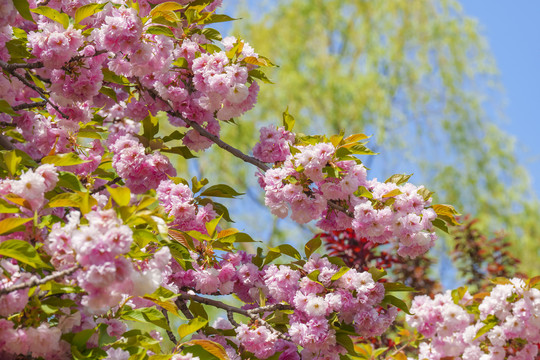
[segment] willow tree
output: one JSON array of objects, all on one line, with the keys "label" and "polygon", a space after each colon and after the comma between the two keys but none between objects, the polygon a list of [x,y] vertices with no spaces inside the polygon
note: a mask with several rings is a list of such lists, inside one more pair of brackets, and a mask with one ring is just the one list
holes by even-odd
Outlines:
[{"label": "willow tree", "polygon": [[[458,2],[450,0],[403,0],[381,1],[347,0],[279,0],[268,6],[250,3],[240,9],[259,7],[260,19],[240,22],[242,34],[263,54],[273,54],[273,61],[280,65],[269,75],[277,85],[267,85],[261,93],[258,108],[247,115],[254,126],[263,122],[275,122],[283,110],[275,104],[289,104],[289,112],[295,114],[298,128],[305,131],[325,129],[334,132],[344,129],[353,132],[375,133],[378,137],[371,142],[383,156],[368,165],[384,177],[387,167],[417,168],[415,177],[439,190],[437,200],[457,204],[462,213],[471,213],[481,219],[486,229],[504,229],[514,238],[515,250],[523,261],[523,270],[531,273],[540,270],[533,260],[538,255],[540,227],[536,218],[539,206],[530,188],[527,172],[517,162],[513,139],[500,129],[502,99],[495,62],[475,20],[465,15]],[[224,130],[226,137],[244,138],[244,151],[255,144],[253,128],[232,126]],[[232,178],[244,179],[237,171],[224,166],[215,168],[220,174],[229,173]]]}]

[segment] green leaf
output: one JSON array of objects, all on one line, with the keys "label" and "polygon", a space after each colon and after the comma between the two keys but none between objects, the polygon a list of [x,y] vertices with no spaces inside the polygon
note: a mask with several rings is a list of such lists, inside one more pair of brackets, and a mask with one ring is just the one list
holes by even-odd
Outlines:
[{"label": "green leaf", "polygon": [[2,99],[0,99],[0,111],[1,113],[5,113],[12,116],[19,116],[19,114],[15,112],[8,102]]},{"label": "green leaf", "polygon": [[385,289],[385,292],[398,292],[402,291],[413,292],[417,291],[414,288],[410,287],[398,282],[389,282],[383,284]]},{"label": "green leaf", "polygon": [[218,197],[230,198],[234,198],[237,196],[243,195],[243,193],[239,193],[234,190],[233,188],[225,184],[217,184],[219,185],[214,185],[208,188],[199,195],[203,196]]},{"label": "green leaf", "polygon": [[309,241],[308,242],[305,246],[305,254],[307,259],[322,245],[322,241],[321,240],[320,235],[319,235]]},{"label": "green leaf", "polygon": [[255,242],[255,240],[248,234],[240,232],[238,232],[233,234],[224,236],[220,238],[218,233],[218,238],[221,242],[226,243],[238,243],[251,242]]},{"label": "green leaf", "polygon": [[147,34],[162,35],[173,38],[175,38],[175,36],[171,29],[167,27],[163,26],[150,26],[146,31]]},{"label": "green leaf", "polygon": [[308,274],[307,277],[311,280],[316,282],[319,283],[319,281],[318,277],[320,273],[320,270],[314,270],[314,271]]},{"label": "green leaf", "polygon": [[295,120],[293,116],[289,114],[288,109],[288,107],[283,114],[283,125],[285,129],[285,130],[290,131],[294,128]]},{"label": "green leaf", "polygon": [[177,130],[175,130],[170,134],[166,136],[165,135],[162,139],[163,142],[168,142],[174,140],[180,140],[186,135],[181,133]]},{"label": "green leaf", "polygon": [[382,198],[389,198],[397,196],[401,194],[403,194],[399,189],[395,189],[391,191],[382,196]]},{"label": "green leaf", "polygon": [[129,188],[125,187],[119,187],[113,188],[109,186],[105,185],[108,191],[111,195],[113,199],[117,204],[119,206],[128,206],[131,199],[131,192]]},{"label": "green leaf", "polygon": [[341,345],[347,350],[348,354],[355,356],[359,355],[355,352],[354,345],[354,344],[352,340],[349,335],[346,334],[338,331],[335,336],[336,338],[337,343]]},{"label": "green leaf", "polygon": [[453,300],[456,305],[461,301],[466,293],[468,288],[465,286],[457,289],[455,289],[451,291],[451,295]]},{"label": "green leaf", "polygon": [[346,267],[341,267],[340,270],[331,277],[331,281],[335,281],[339,279],[350,270],[350,268],[345,266]]},{"label": "green leaf", "polygon": [[222,37],[220,33],[216,29],[208,28],[204,28],[201,33],[208,39],[211,40],[221,41],[222,39]]},{"label": "green leaf", "polygon": [[21,226],[30,221],[34,219],[33,218],[29,218],[9,217],[11,218],[7,218],[0,221],[0,235],[5,235],[13,232]]},{"label": "green leaf", "polygon": [[199,24],[207,24],[225,22],[237,20],[238,19],[236,19],[224,14],[211,14],[203,19],[202,21],[199,21]]},{"label": "green leaf", "polygon": [[435,193],[431,191],[422,186],[418,189],[417,193],[421,196],[422,196],[425,201],[428,201],[430,197]]},{"label": "green leaf", "polygon": [[24,61],[34,56],[26,49],[26,41],[18,39],[13,39],[4,44],[8,51],[11,57],[11,61]]},{"label": "green leaf", "polygon": [[222,217],[221,216],[217,218],[216,218],[205,224],[205,226],[209,235],[213,237],[215,236],[215,232],[218,225],[221,220]]},{"label": "green leaf", "polygon": [[9,151],[4,153],[3,154],[3,158],[6,165],[7,169],[12,176],[16,175],[18,165],[22,162],[22,157],[18,155],[16,151]]},{"label": "green leaf", "polygon": [[181,156],[186,159],[196,158],[196,156],[191,152],[187,146],[175,146],[177,147],[159,149],[161,152],[172,153],[177,154]]},{"label": "green leaf", "polygon": [[498,320],[494,315],[490,315],[483,321],[486,325],[479,329],[473,341],[477,339],[488,332],[500,322]]},{"label": "green leaf", "polygon": [[106,86],[102,86],[99,92],[107,96],[113,100],[117,103],[118,103],[117,95],[115,91],[111,88]]},{"label": "green leaf", "polygon": [[35,22],[32,17],[30,12],[28,0],[13,0],[13,4],[19,13],[23,18],[32,22]]},{"label": "green leaf", "polygon": [[248,74],[250,77],[261,80],[262,82],[270,84],[274,84],[266,75],[264,72],[258,69],[254,69],[250,71],[249,70]]},{"label": "green leaf", "polygon": [[300,261],[301,257],[301,256],[299,252],[292,246],[288,244],[282,244],[277,247],[274,248],[270,248],[269,250],[290,256]]},{"label": "green leaf", "polygon": [[[44,268],[48,269],[52,269],[52,267],[46,264],[40,257],[34,247],[25,241],[12,239],[14,240],[8,240],[0,243],[0,255],[9,257],[26,264],[36,269]],[[2,228],[2,221],[0,224],[0,228]],[[32,220],[31,218],[26,220]]]},{"label": "green leaf", "polygon": [[104,4],[88,4],[80,7],[76,10],[74,18],[75,24],[79,24],[82,20],[99,12],[102,11],[106,4],[107,3],[102,3]]},{"label": "green leaf", "polygon": [[4,200],[0,198],[0,214],[13,213],[19,213],[20,211],[20,209],[15,205],[11,204]]},{"label": "green leaf", "polygon": [[79,207],[82,201],[80,196],[74,193],[62,193],[53,197],[49,202],[46,207],[50,208],[59,207]]},{"label": "green leaf", "polygon": [[354,193],[355,196],[360,197],[364,197],[370,199],[374,198],[373,197],[373,194],[363,186],[359,186],[358,190]]},{"label": "green leaf", "polygon": [[397,185],[400,185],[405,183],[414,175],[412,174],[408,175],[404,174],[396,174],[394,175],[393,175],[386,180],[385,179],[385,183],[393,183]]},{"label": "green leaf", "polygon": [[129,311],[126,312],[121,315],[122,319],[140,322],[145,323],[150,323],[155,325],[166,330],[171,330],[166,319],[160,311],[153,307],[149,307],[147,308],[142,308]]},{"label": "green leaf", "polygon": [[34,9],[29,10],[33,12],[44,16],[54,21],[60,23],[66,30],[69,26],[69,17],[67,14],[61,13],[54,9],[46,6],[41,6]]},{"label": "green leaf", "polygon": [[368,270],[369,273],[371,274],[374,281],[377,281],[386,275],[387,273],[383,268],[379,269],[373,267]]},{"label": "green leaf", "polygon": [[45,157],[40,160],[44,164],[52,164],[56,166],[67,166],[76,165],[84,163],[90,162],[90,160],[84,160],[80,158],[77,154],[71,152],[69,153],[59,154]]},{"label": "green leaf", "polygon": [[448,234],[449,232],[449,230],[445,222],[442,220],[438,218],[437,218],[432,221],[432,225],[443,231]]},{"label": "green leaf", "polygon": [[85,190],[85,188],[80,181],[78,177],[74,174],[69,172],[61,171],[60,171],[58,175],[59,180],[57,184],[57,186],[67,188],[74,190],[81,191]]},{"label": "green leaf", "polygon": [[88,341],[90,338],[97,331],[93,328],[83,330],[75,334],[72,340],[71,339],[71,344],[75,345],[78,349],[84,350]]},{"label": "green leaf", "polygon": [[192,185],[192,189],[193,193],[195,193],[199,192],[202,188],[208,184],[208,179],[204,178],[199,181],[195,175],[191,180]]},{"label": "green leaf", "polygon": [[392,295],[385,295],[382,304],[391,304],[395,306],[405,312],[406,314],[411,315],[413,314],[411,314],[407,305],[404,301]]},{"label": "green leaf", "polygon": [[179,338],[178,341],[182,339],[188,335],[193,333],[204,327],[208,324],[208,320],[198,316],[190,320],[188,324],[183,324],[179,326],[178,331]]}]

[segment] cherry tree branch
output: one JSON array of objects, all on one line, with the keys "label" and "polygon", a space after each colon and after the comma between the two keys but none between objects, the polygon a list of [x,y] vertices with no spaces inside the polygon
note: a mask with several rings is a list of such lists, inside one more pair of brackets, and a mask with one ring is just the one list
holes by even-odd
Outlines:
[{"label": "cherry tree branch", "polygon": [[[176,345],[177,341],[177,340],[171,330],[166,330],[167,335],[170,341]],[[162,309],[162,312],[168,324],[170,324],[168,313],[168,312],[166,309]]]},{"label": "cherry tree branch", "polygon": [[[179,112],[174,110],[170,102],[165,100],[155,92],[147,89],[147,90],[153,97],[158,98],[166,103],[171,110],[167,111],[169,115],[180,118],[183,121],[190,126],[202,136],[210,140],[218,146],[240,159],[257,167],[263,171],[267,171],[271,168],[263,162],[253,157],[246,154],[225,142],[215,135],[206,130],[199,124],[185,117]],[[328,200],[327,203],[330,208],[344,213],[353,219],[355,216],[346,209],[333,201]]]},{"label": "cherry tree branch", "polygon": [[13,76],[20,80],[23,84],[40,94],[42,98],[54,108],[62,117],[67,119],[69,117],[60,110],[58,106],[51,101],[48,97],[48,92],[44,91],[38,87],[34,84],[30,83],[25,77],[17,73],[16,69],[13,69],[9,66],[15,64],[9,64],[1,60],[0,61],[0,67],[8,72]]},{"label": "cherry tree branch", "polygon": [[0,289],[0,295],[7,294],[11,292],[47,283],[49,281],[57,279],[66,276],[70,275],[82,267],[78,264],[71,267],[51,274],[42,278],[34,277],[25,282]]},{"label": "cherry tree branch", "polygon": [[110,181],[105,184],[94,189],[89,193],[92,194],[92,195],[106,189],[106,186],[109,186],[117,183],[123,179],[120,177],[116,177],[116,178]]},{"label": "cherry tree branch", "polygon": [[227,151],[238,158],[257,167],[263,171],[266,171],[270,169],[265,163],[253,157],[243,153],[243,152],[226,143],[217,136],[211,133],[195,122],[186,118],[180,113],[176,111],[171,110],[166,112],[173,116],[180,118],[190,126],[202,136],[205,137],[213,142],[218,146],[223,149]]},{"label": "cherry tree branch", "polygon": [[[273,333],[280,338],[286,340],[290,340],[289,335],[282,333],[274,328],[258,315],[261,313],[278,310],[289,310],[293,309],[290,305],[284,304],[275,304],[247,310],[229,305],[217,300],[207,298],[194,294],[184,293],[180,293],[178,299],[186,301],[188,300],[216,307],[227,311],[227,315],[230,321],[232,317],[232,313],[237,313],[243,315],[268,328]],[[233,318],[232,324],[238,327],[238,325]]]},{"label": "cherry tree branch", "polygon": [[[17,69],[34,69],[43,68],[44,66],[43,62],[40,61],[32,63],[8,63],[0,60],[0,67],[9,72],[11,72]],[[67,63],[80,60],[84,58],[88,58],[100,55],[108,52],[108,50],[98,50],[94,54],[90,56],[84,55],[78,55],[74,56],[67,61]]]},{"label": "cherry tree branch", "polygon": [[21,110],[34,108],[38,107],[42,107],[46,106],[47,102],[48,101],[40,101],[42,102],[26,103],[20,104],[12,107],[14,111],[18,111]]}]

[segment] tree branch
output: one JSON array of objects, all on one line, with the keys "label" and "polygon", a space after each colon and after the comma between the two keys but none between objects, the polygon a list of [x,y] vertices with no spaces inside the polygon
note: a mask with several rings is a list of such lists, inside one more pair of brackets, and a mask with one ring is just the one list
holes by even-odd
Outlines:
[{"label": "tree branch", "polygon": [[[215,143],[216,145],[232,154],[238,158],[257,167],[263,171],[267,171],[271,168],[263,162],[253,157],[243,153],[243,152],[226,143],[217,136],[211,133],[195,122],[186,118],[180,113],[174,110],[170,102],[163,99],[158,94],[147,89],[151,96],[156,97],[165,102],[171,110],[167,112],[168,114],[179,118],[190,126],[202,136],[205,137]],[[354,215],[352,214],[346,209],[333,201],[327,201],[329,207],[335,210],[343,212],[349,217],[354,218]]]},{"label": "tree branch", "polygon": [[265,163],[253,157],[243,153],[243,152],[226,143],[217,136],[209,132],[197,123],[184,117],[181,113],[172,110],[166,112],[173,116],[180,118],[190,126],[202,136],[205,137],[213,142],[218,146],[244,161],[253,165],[254,165],[263,171],[267,171],[269,168]]},{"label": "tree branch", "polygon": [[52,274],[47,276],[43,278],[33,277],[29,280],[25,282],[7,287],[0,290],[0,295],[7,294],[11,292],[43,284],[47,283],[49,281],[53,280],[69,275],[73,273],[81,267],[78,263],[77,265],[71,267],[67,269],[52,273]]},{"label": "tree branch", "polygon": [[48,101],[40,101],[42,102],[26,103],[20,104],[12,107],[14,111],[18,111],[21,110],[34,108],[38,107],[42,107],[46,106],[47,102]]},{"label": "tree branch", "polygon": [[25,77],[17,73],[15,68],[10,70],[10,66],[15,64],[9,64],[5,62],[0,60],[0,67],[9,72],[13,76],[20,80],[23,84],[40,94],[43,99],[48,103],[64,118],[68,119],[68,116],[60,110],[58,106],[55,104],[46,96],[49,94],[38,87],[34,84],[30,83]]},{"label": "tree branch", "polygon": [[[177,344],[177,340],[174,335],[170,330],[166,330],[167,335],[169,339],[172,343],[176,345]],[[168,324],[170,325],[170,323],[168,313],[166,309],[162,309],[162,312]]]},{"label": "tree branch", "polygon": [[123,179],[120,177],[116,177],[116,178],[110,181],[105,184],[94,189],[89,193],[92,194],[92,195],[106,189],[106,186],[109,186],[117,183]]},{"label": "tree branch", "polygon": [[[281,339],[290,340],[290,336],[275,329],[258,315],[261,313],[278,310],[293,309],[290,305],[284,304],[275,304],[252,309],[246,310],[226,304],[220,301],[203,297],[195,294],[180,293],[178,299],[186,301],[189,300],[216,307],[227,311],[228,316],[230,321],[233,313],[241,314],[266,327]],[[236,322],[230,322],[234,325]]]}]

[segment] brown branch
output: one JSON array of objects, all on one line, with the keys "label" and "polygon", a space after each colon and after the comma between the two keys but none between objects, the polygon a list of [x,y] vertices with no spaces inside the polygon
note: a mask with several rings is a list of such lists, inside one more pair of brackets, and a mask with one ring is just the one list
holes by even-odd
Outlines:
[{"label": "brown branch", "polygon": [[[43,62],[39,61],[34,63],[8,63],[0,60],[0,67],[9,72],[11,72],[17,69],[34,69],[43,68],[44,66]],[[80,60],[84,58],[88,58],[101,55],[108,52],[108,50],[98,50],[94,54],[90,56],[82,55],[76,55],[69,59],[66,63]]]},{"label": "brown branch", "polygon": [[43,99],[48,103],[63,117],[67,119],[69,117],[60,110],[58,106],[51,101],[47,96],[48,92],[44,91],[38,87],[34,84],[30,83],[25,77],[17,73],[16,70],[8,70],[6,66],[11,65],[0,60],[0,67],[7,71],[12,75],[19,79],[23,84],[40,94]]},{"label": "brown branch", "polygon": [[26,103],[20,104],[12,107],[14,111],[18,111],[21,110],[34,108],[38,107],[42,107],[46,106],[47,102],[45,101],[40,101],[42,102]]},{"label": "brown branch", "polygon": [[117,183],[123,179],[120,177],[118,177],[114,179],[101,186],[98,187],[90,192],[92,195],[106,189],[106,186],[109,186]]},{"label": "brown branch", "polygon": [[71,267],[67,269],[52,273],[53,274],[43,277],[44,278],[33,277],[29,280],[25,282],[7,287],[0,290],[0,295],[7,294],[11,292],[43,284],[47,283],[49,281],[69,275],[73,273],[81,267],[78,263],[77,265]]},{"label": "brown branch", "polygon": [[281,304],[277,304],[246,310],[226,304],[220,301],[203,297],[195,294],[181,293],[177,299],[186,301],[189,300],[216,307],[227,311],[227,313],[237,313],[245,316],[266,327],[278,337],[285,340],[290,340],[289,335],[282,333],[274,328],[258,315],[260,313],[282,309],[292,309],[291,305]]},{"label": "brown branch", "polygon": [[187,306],[186,301],[182,299],[178,298],[175,301],[175,303],[179,309],[189,321],[190,320],[195,318]]},{"label": "brown branch", "polygon": [[244,161],[253,165],[266,172],[269,168],[265,163],[253,157],[243,153],[243,152],[226,143],[217,136],[211,133],[195,122],[186,118],[178,112],[172,110],[166,112],[171,115],[180,118],[190,126],[202,136],[205,137],[213,142],[218,146]]},{"label": "brown branch", "polygon": [[[167,335],[169,339],[172,343],[176,345],[177,344],[177,340],[171,330],[166,330]],[[162,312],[168,324],[170,325],[170,323],[167,310],[166,309],[162,309]]]},{"label": "brown branch", "polygon": [[13,144],[10,142],[8,138],[2,135],[0,135],[0,147],[1,147],[6,150],[13,150],[14,148]]}]

